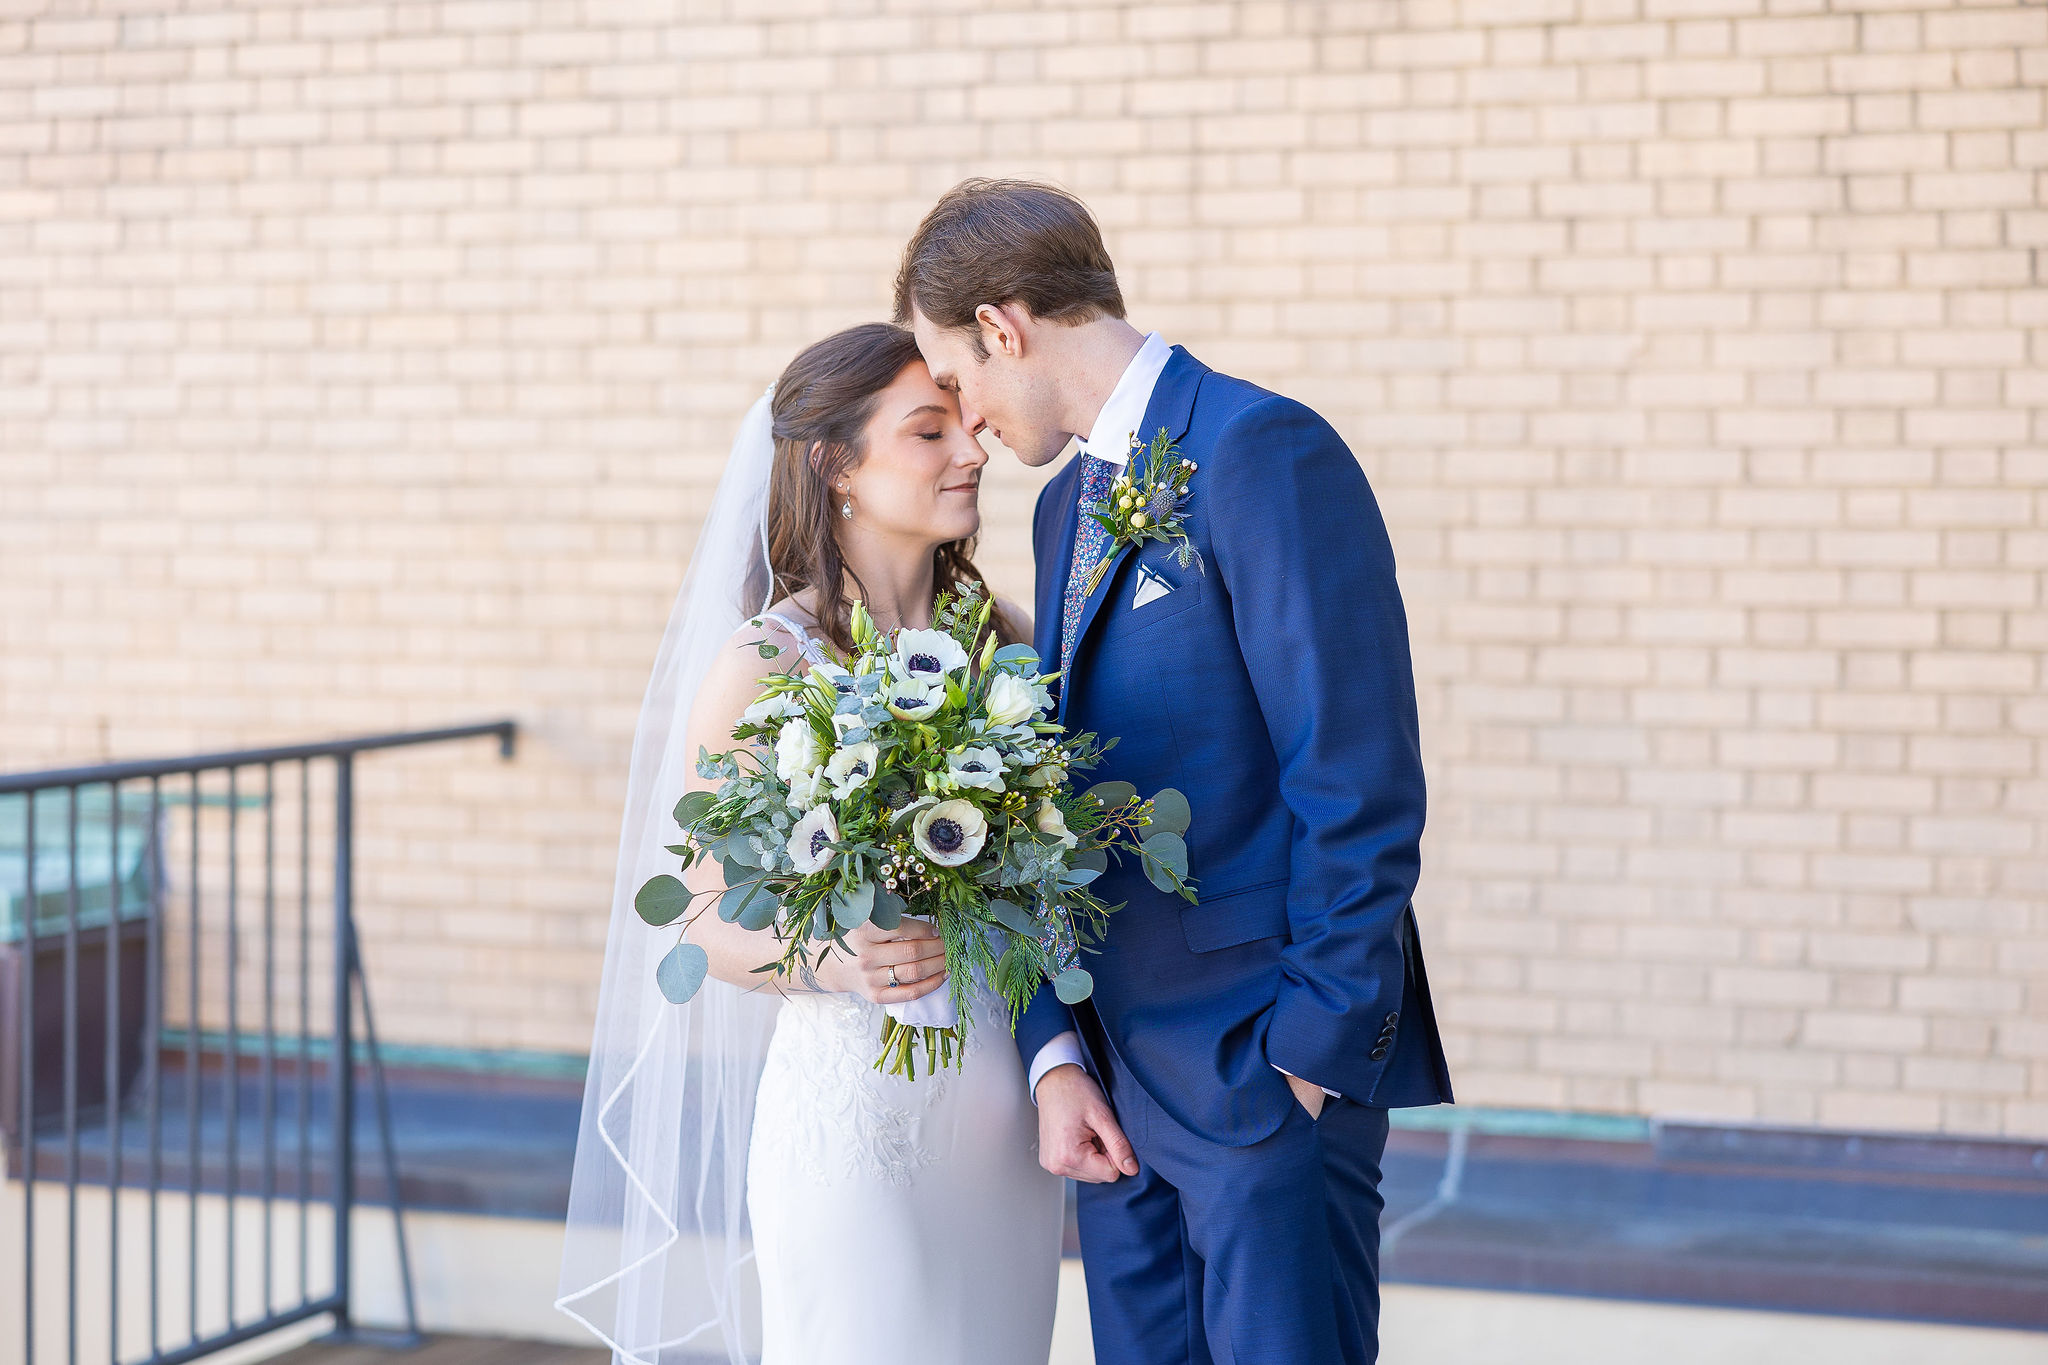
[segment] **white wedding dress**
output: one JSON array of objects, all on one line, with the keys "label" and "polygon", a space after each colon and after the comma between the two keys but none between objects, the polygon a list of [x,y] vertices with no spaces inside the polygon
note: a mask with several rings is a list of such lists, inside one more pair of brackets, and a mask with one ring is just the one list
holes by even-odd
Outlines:
[{"label": "white wedding dress", "polygon": [[[926,1075],[922,1051],[915,1082],[876,1070],[884,1008],[857,996],[792,994],[781,1007],[760,1080],[748,1155],[747,1199],[761,1292],[763,1365],[1046,1365],[1055,1316],[1064,1186],[1037,1163],[1037,1118],[1002,1000],[978,982],[965,1052],[954,1067]],[[796,623],[779,620],[814,662],[817,649]]]}]

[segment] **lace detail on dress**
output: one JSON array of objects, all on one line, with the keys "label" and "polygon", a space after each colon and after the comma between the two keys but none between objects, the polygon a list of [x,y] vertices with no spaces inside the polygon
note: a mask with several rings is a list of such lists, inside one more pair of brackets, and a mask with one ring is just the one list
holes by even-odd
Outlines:
[{"label": "lace detail on dress", "polygon": [[812,665],[825,661],[824,649],[799,622],[776,612],[763,612],[757,620],[761,622],[772,622],[780,626],[795,642],[801,656]]},{"label": "lace detail on dress", "polygon": [[899,1187],[935,1159],[917,1143],[912,1130],[919,1115],[888,1100],[872,1064],[878,1045],[880,1009],[854,995],[794,997],[786,1005],[772,1051],[777,1076],[763,1080],[777,1087],[785,1100],[784,1120],[764,1135],[765,1141],[821,1185],[860,1173]]},{"label": "lace detail on dress", "polygon": [[[780,1100],[758,1138],[765,1152],[790,1161],[820,1185],[859,1175],[900,1187],[937,1159],[920,1143],[918,1130],[926,1113],[941,1100],[957,1071],[951,1067],[929,1076],[922,1071],[914,1083],[875,1070],[883,1008],[854,995],[795,995],[785,1002],[762,1085]],[[968,1033],[960,1065],[980,1050],[988,1014],[984,1003]]]}]

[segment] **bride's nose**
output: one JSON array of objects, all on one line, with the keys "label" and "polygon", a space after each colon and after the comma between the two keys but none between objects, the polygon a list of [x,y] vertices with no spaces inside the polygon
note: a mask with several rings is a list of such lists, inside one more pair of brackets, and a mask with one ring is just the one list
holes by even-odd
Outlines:
[{"label": "bride's nose", "polygon": [[953,462],[959,467],[965,469],[979,469],[988,462],[989,454],[976,437],[976,429],[970,428],[965,439],[958,443]]}]

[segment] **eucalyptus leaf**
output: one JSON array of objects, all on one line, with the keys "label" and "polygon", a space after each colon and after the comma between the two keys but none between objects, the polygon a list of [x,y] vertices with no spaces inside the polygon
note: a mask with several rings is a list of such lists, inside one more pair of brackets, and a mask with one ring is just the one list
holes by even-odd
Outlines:
[{"label": "eucalyptus leaf", "polygon": [[1100,873],[1107,872],[1109,865],[1109,859],[1106,851],[1098,848],[1084,850],[1076,854],[1071,861],[1071,865],[1076,868],[1084,868]]},{"label": "eucalyptus leaf", "polygon": [[660,927],[672,923],[686,912],[690,903],[690,893],[681,881],[674,876],[663,874],[651,879],[640,888],[635,897],[635,907],[641,918],[651,926]]},{"label": "eucalyptus leaf", "polygon": [[719,844],[716,851],[722,861],[738,864],[745,867],[758,867],[759,860],[748,837],[743,833],[736,833],[729,836]]},{"label": "eucalyptus leaf", "polygon": [[680,942],[661,959],[656,968],[657,983],[665,998],[674,1004],[686,1004],[700,989],[708,971],[708,955],[702,947],[688,942]]},{"label": "eucalyptus leaf", "polygon": [[1002,899],[991,899],[988,903],[988,911],[991,918],[1013,932],[1027,938],[1035,938],[1040,931],[1040,927],[1032,916],[1021,907],[1010,901]]},{"label": "eucalyptus leaf", "polygon": [[1151,823],[1153,829],[1181,835],[1186,833],[1192,821],[1192,811],[1186,796],[1175,788],[1164,788],[1154,796]]},{"label": "eucalyptus leaf", "polygon": [[992,661],[997,665],[1012,663],[1035,665],[1039,662],[1040,657],[1033,647],[1023,644],[1009,644],[997,650]]},{"label": "eucalyptus leaf", "polygon": [[716,796],[711,791],[698,790],[687,793],[681,797],[674,808],[673,816],[677,824],[686,828],[693,827],[716,805]]},{"label": "eucalyptus leaf", "polygon": [[834,715],[851,715],[861,713],[864,708],[862,700],[858,695],[851,693],[842,693],[837,696],[834,707]]},{"label": "eucalyptus leaf", "polygon": [[[718,908],[719,918],[727,922],[736,922],[747,906],[763,888],[764,881],[757,879],[729,887],[721,896]],[[774,898],[768,897],[771,905]]]},{"label": "eucalyptus leaf", "polygon": [[730,861],[723,861],[720,865],[726,887],[736,886],[751,879],[755,875],[755,870]]},{"label": "eucalyptus leaf", "polygon": [[1083,968],[1071,967],[1060,972],[1053,982],[1057,998],[1063,1003],[1070,1006],[1078,1004],[1087,999],[1092,993],[1094,984],[1092,975]]},{"label": "eucalyptus leaf", "polygon": [[1099,871],[1091,868],[1076,867],[1063,874],[1059,879],[1062,886],[1070,888],[1086,886],[1103,874]]},{"label": "eucalyptus leaf", "polygon": [[1113,810],[1127,805],[1137,797],[1137,789],[1131,783],[1123,781],[1106,781],[1089,788],[1084,797],[1098,801],[1105,810]]},{"label": "eucalyptus leaf", "polygon": [[873,882],[861,882],[850,891],[842,890],[835,892],[832,898],[832,918],[839,927],[849,930],[869,920],[874,905],[876,888]]},{"label": "eucalyptus leaf", "polygon": [[874,903],[869,915],[869,922],[879,929],[887,931],[897,929],[908,907],[904,898],[887,888],[877,887],[874,893]]},{"label": "eucalyptus leaf", "polygon": [[774,921],[779,909],[776,899],[772,896],[765,895],[756,898],[746,905],[734,922],[744,929],[756,931],[768,928]]},{"label": "eucalyptus leaf", "polygon": [[1163,891],[1174,892],[1178,890],[1176,879],[1184,879],[1188,872],[1188,855],[1185,843],[1178,834],[1160,832],[1145,840],[1140,846],[1146,873],[1153,885]]},{"label": "eucalyptus leaf", "polygon": [[666,851],[679,856],[689,857],[694,851],[691,845],[664,845]]}]

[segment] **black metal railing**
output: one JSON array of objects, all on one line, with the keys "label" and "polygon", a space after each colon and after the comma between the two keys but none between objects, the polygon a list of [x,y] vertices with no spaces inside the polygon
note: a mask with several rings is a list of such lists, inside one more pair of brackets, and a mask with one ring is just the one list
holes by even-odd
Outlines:
[{"label": "black metal railing", "polygon": [[[409,1330],[417,1326],[383,1072],[355,928],[355,758],[362,753],[489,736],[511,757],[516,727],[510,721],[290,746],[0,776],[0,1126],[22,1213],[20,1323],[23,1365],[176,1365],[325,1314],[342,1334],[352,1331],[351,1224],[357,1196],[358,1065],[367,1067]],[[104,1234],[83,1226],[80,1192],[104,1187]]]}]

